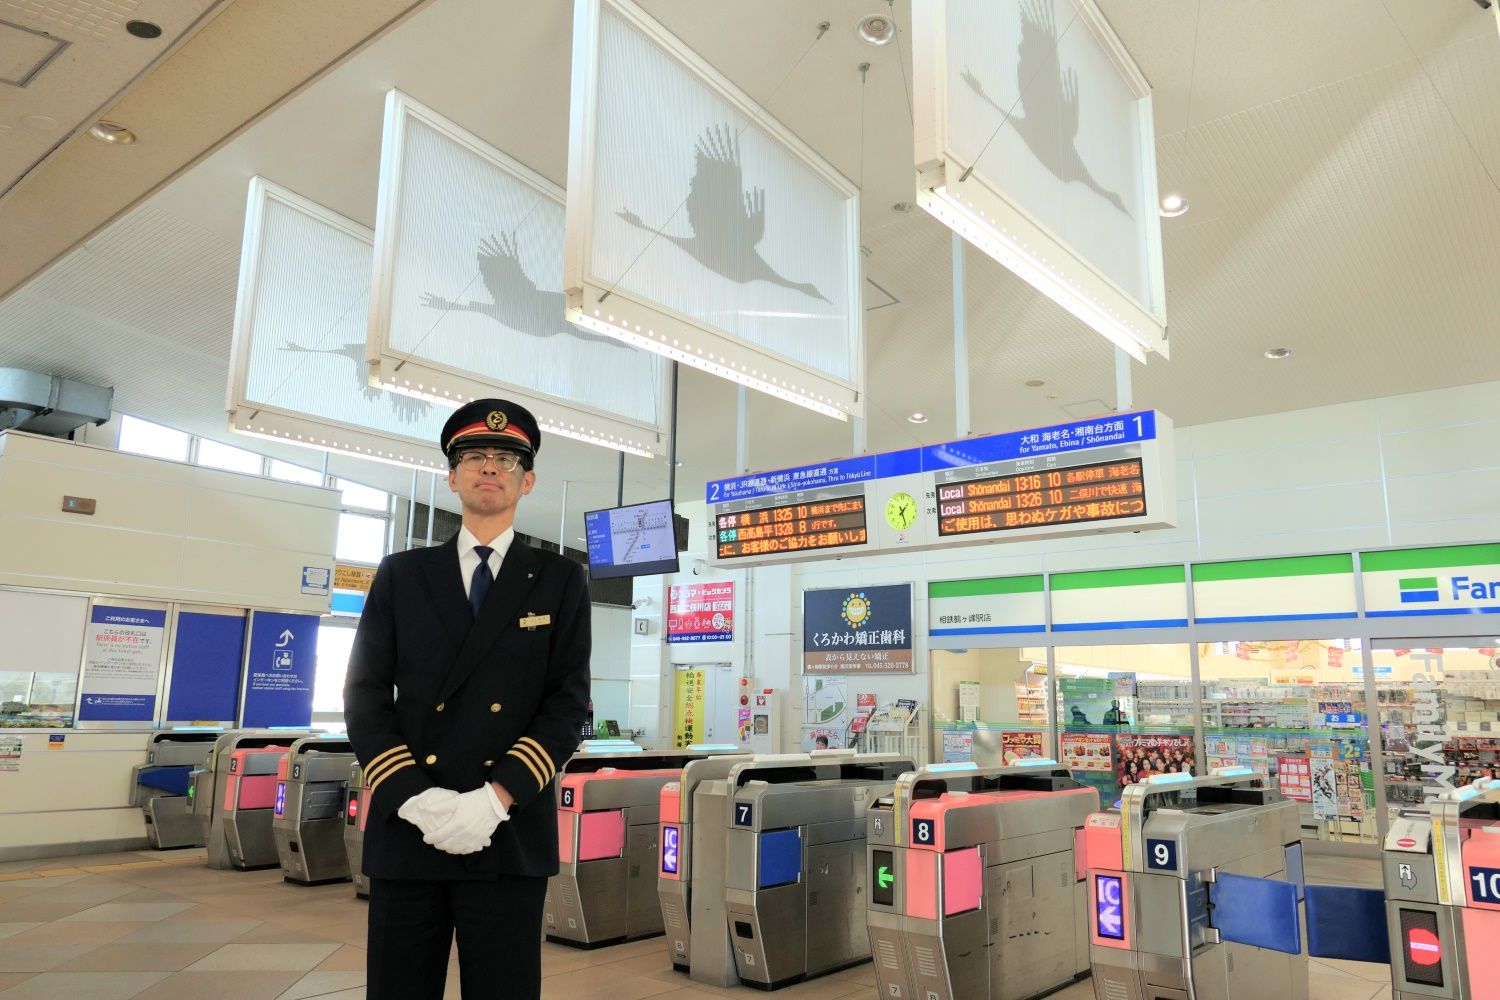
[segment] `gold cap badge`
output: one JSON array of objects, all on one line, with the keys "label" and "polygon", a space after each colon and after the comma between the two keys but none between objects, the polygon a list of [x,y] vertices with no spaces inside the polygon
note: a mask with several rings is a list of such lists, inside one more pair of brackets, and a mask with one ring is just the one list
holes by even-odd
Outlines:
[{"label": "gold cap badge", "polygon": [[489,412],[485,420],[486,426],[492,431],[502,431],[508,426],[508,420],[504,412],[496,410]]}]

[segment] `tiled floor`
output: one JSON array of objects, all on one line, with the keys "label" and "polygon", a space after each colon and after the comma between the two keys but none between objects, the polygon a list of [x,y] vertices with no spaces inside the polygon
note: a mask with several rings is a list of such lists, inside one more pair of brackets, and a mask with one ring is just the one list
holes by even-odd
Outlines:
[{"label": "tiled floor", "polygon": [[[249,873],[211,871],[202,866],[203,851],[133,853],[0,864],[0,1000],[292,1000],[364,997],[365,909],[348,884],[309,888],[283,883],[279,870]],[[703,1000],[761,995],[756,990],[702,988],[672,970],[659,937],[588,952],[544,943],[544,997],[553,1000],[603,996],[611,1000]],[[1381,966],[1313,960],[1310,976],[1311,1000],[1372,1000],[1390,997],[1389,971]],[[796,1000],[877,999],[873,968],[868,964],[779,991],[775,996]],[[1378,886],[1379,868],[1372,862],[1312,859],[1308,876],[1319,881]],[[1086,980],[1055,995],[1061,1000],[1088,1000],[1094,993]],[[450,969],[447,997],[459,998],[456,967]]]}]

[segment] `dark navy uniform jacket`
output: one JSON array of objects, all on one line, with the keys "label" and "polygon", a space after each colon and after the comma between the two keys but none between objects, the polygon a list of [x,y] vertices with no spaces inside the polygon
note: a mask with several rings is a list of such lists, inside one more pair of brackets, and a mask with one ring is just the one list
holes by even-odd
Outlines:
[{"label": "dark navy uniform jacket", "polygon": [[[392,554],[383,560],[375,576],[352,649],[345,688],[345,714],[349,735],[370,787],[362,867],[370,876],[394,879],[483,879],[502,874],[548,877],[559,869],[554,775],[578,747],[590,695],[591,607],[582,566],[514,539],[476,620],[465,594],[455,538],[442,545]],[[499,824],[489,848],[473,855],[453,856],[424,843],[419,828],[396,815],[405,800],[433,786],[468,792],[488,781],[497,781],[515,797],[509,821]]]}]

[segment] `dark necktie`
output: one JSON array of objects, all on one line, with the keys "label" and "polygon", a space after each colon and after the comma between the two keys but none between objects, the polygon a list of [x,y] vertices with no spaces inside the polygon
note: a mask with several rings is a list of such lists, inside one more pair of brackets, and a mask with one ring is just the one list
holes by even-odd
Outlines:
[{"label": "dark necktie", "polygon": [[492,546],[474,546],[474,551],[479,555],[480,560],[472,575],[470,591],[470,602],[476,620],[494,579],[489,565],[488,560],[493,551]]}]

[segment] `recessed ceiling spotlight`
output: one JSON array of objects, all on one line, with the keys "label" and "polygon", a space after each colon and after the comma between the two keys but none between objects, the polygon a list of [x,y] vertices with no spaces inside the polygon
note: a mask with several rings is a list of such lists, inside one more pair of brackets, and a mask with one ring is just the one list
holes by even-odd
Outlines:
[{"label": "recessed ceiling spotlight", "polygon": [[873,46],[882,46],[889,43],[895,36],[895,24],[889,16],[882,14],[871,14],[861,19],[856,26],[856,33],[863,42]]},{"label": "recessed ceiling spotlight", "polygon": [[1167,218],[1174,218],[1185,214],[1189,209],[1190,205],[1185,196],[1175,193],[1170,193],[1161,198],[1160,205],[1160,216]]},{"label": "recessed ceiling spotlight", "polygon": [[1038,378],[1033,378],[1025,381],[1024,386],[1032,388],[1040,388],[1046,384],[1044,379]]},{"label": "recessed ceiling spotlight", "polygon": [[132,20],[126,23],[126,30],[135,37],[143,39],[154,39],[161,36],[162,30],[159,25],[145,20]]},{"label": "recessed ceiling spotlight", "polygon": [[88,134],[97,140],[108,143],[120,145],[134,144],[137,140],[136,134],[127,128],[116,123],[100,120],[89,128]]},{"label": "recessed ceiling spotlight", "polygon": [[926,414],[920,411],[913,412],[907,419],[910,423],[917,424],[922,424],[927,422],[929,418]]},{"label": "recessed ceiling spotlight", "polygon": [[1276,347],[1264,351],[1264,357],[1273,360],[1280,360],[1288,358],[1292,355],[1292,349],[1285,347]]}]

